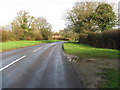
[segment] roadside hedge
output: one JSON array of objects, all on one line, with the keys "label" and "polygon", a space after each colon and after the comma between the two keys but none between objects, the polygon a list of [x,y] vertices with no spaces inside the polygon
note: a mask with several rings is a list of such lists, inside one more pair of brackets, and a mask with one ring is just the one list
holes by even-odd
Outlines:
[{"label": "roadside hedge", "polygon": [[80,43],[82,43],[90,45],[95,47],[106,48],[116,49],[120,49],[119,37],[120,35],[120,29],[115,29],[117,30],[113,30],[105,31],[101,33],[96,33],[84,34],[82,35],[81,33],[79,40]]}]

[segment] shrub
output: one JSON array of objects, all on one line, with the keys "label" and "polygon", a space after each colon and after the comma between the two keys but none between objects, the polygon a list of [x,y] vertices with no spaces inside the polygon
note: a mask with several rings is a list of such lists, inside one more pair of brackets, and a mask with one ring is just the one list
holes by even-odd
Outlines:
[{"label": "shrub", "polygon": [[2,35],[1,39],[0,40],[4,42],[9,40],[9,31],[3,30],[0,31],[0,32]]}]

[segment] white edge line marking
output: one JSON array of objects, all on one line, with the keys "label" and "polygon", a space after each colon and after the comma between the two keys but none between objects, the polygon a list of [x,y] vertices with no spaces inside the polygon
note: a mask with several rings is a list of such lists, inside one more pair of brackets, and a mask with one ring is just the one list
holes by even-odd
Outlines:
[{"label": "white edge line marking", "polygon": [[26,57],[27,56],[23,56],[21,57],[9,64],[0,69],[0,71],[2,71],[7,68],[13,64]]},{"label": "white edge line marking", "polygon": [[42,48],[42,47],[39,48],[33,51],[34,52],[35,52]]}]

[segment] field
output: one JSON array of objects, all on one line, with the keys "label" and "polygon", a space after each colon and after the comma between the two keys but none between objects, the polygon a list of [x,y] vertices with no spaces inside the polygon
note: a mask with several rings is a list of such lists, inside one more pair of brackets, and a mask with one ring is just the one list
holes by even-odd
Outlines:
[{"label": "field", "polygon": [[14,49],[22,47],[30,46],[35,45],[42,43],[47,43],[56,42],[60,40],[45,40],[35,41],[31,41],[23,40],[21,41],[12,41],[4,42],[0,43],[0,52],[2,52]]}]

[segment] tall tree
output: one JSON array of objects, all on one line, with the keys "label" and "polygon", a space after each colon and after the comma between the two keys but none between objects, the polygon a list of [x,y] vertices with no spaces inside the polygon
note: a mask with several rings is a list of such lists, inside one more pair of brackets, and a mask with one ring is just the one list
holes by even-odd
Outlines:
[{"label": "tall tree", "polygon": [[48,22],[45,18],[41,17],[37,18],[36,17],[32,26],[33,29],[34,27],[34,29],[39,31],[40,35],[42,35],[43,39],[47,39],[46,40],[50,38],[52,34],[51,30],[52,28],[51,24],[49,23]]},{"label": "tall tree", "polygon": [[32,21],[34,17],[30,16],[28,12],[24,11],[19,11],[21,12],[17,13],[17,17],[13,20],[12,24],[13,32],[16,32],[14,33],[18,35],[15,36],[19,35],[20,39],[26,39],[27,36],[31,35],[31,21]]},{"label": "tall tree", "polygon": [[90,2],[78,2],[73,6],[72,10],[67,11],[66,20],[68,21],[68,25],[73,28],[73,31],[77,33],[86,33],[99,31],[103,32],[101,31],[107,30],[115,26],[116,20],[116,16],[114,11],[113,10],[112,5],[106,3]]},{"label": "tall tree", "polygon": [[12,25],[12,29],[14,33],[16,39],[19,40],[19,39],[22,40],[27,40],[25,39],[30,40],[35,40],[33,39],[37,40],[44,39],[49,39],[51,35],[51,28],[52,28],[50,24],[49,24],[45,18],[41,17],[37,18],[29,15],[29,13],[25,11],[19,11],[21,12],[17,13],[17,17],[13,20]]},{"label": "tall tree", "polygon": [[75,3],[75,4],[72,9],[72,10],[67,11],[67,15],[66,18],[68,21],[70,26],[74,28],[74,32],[79,33],[90,31],[94,28],[91,27],[94,25],[94,20],[90,17],[91,13],[93,13],[98,5],[100,3],[94,2],[79,2]]},{"label": "tall tree", "polygon": [[95,19],[96,20],[99,27],[101,31],[107,30],[110,29],[115,26],[115,22],[116,18],[115,11],[114,13],[111,5],[106,3],[103,3],[101,4],[96,8],[95,13],[96,14]]}]

